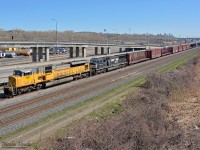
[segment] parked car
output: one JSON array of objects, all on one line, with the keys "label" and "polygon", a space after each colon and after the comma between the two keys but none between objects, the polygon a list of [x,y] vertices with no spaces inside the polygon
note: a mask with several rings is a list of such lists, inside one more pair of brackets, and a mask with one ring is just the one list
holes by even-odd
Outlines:
[{"label": "parked car", "polygon": [[5,58],[13,58],[13,55],[11,54],[5,54]]},{"label": "parked car", "polygon": [[64,48],[59,48],[60,53],[66,53],[68,51]]},{"label": "parked car", "polygon": [[67,52],[65,48],[61,47],[53,47],[49,49],[50,54],[57,54],[66,53]]}]

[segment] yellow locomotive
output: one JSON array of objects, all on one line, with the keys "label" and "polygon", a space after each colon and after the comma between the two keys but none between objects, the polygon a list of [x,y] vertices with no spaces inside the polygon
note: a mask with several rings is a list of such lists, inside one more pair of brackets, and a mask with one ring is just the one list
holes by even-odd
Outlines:
[{"label": "yellow locomotive", "polygon": [[70,81],[71,80],[76,80],[76,79],[90,76],[90,66],[89,62],[83,61],[74,61],[72,62],[59,64],[57,65],[50,65],[42,67],[35,68],[22,70],[14,70],[13,76],[9,76],[8,82],[4,87],[4,93],[6,97],[12,97],[15,95],[19,95],[23,93],[29,92],[43,88]]}]

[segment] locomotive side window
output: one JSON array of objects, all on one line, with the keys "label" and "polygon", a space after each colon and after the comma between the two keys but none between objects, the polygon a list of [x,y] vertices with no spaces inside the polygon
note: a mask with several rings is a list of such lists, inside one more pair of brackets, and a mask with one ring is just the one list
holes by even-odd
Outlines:
[{"label": "locomotive side window", "polygon": [[46,67],[45,68],[45,73],[52,73],[52,66],[48,66]]},{"label": "locomotive side window", "polygon": [[32,72],[24,72],[24,76],[27,76],[32,75]]}]

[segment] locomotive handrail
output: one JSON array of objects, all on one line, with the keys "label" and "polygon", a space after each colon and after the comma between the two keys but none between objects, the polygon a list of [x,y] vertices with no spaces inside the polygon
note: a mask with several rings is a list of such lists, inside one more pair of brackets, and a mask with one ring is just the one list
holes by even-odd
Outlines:
[{"label": "locomotive handrail", "polygon": [[13,92],[13,87],[11,83],[10,82],[6,82],[4,83],[4,87],[5,89],[7,85],[7,88],[11,88]]}]

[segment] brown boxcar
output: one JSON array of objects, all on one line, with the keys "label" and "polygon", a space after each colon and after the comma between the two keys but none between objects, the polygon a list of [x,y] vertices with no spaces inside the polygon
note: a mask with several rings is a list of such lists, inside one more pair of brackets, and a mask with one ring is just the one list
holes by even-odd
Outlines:
[{"label": "brown boxcar", "polygon": [[179,52],[183,50],[182,47],[182,45],[177,46],[180,48],[178,50]]},{"label": "brown boxcar", "polygon": [[175,53],[172,46],[167,46],[167,49],[170,54],[173,53]]},{"label": "brown boxcar", "polygon": [[182,50],[184,50],[182,51],[187,50],[187,44],[183,44],[185,45],[182,45]]},{"label": "brown boxcar", "polygon": [[149,58],[152,59],[159,57],[161,57],[161,49],[152,49],[154,50],[150,50],[149,53]]},{"label": "brown boxcar", "polygon": [[164,47],[161,52],[161,54],[162,56],[171,54],[172,52],[173,54],[173,47]]},{"label": "brown boxcar", "polygon": [[150,54],[149,56],[150,51],[146,50],[142,51],[134,51],[126,54],[127,56],[126,55],[128,62],[129,65],[132,64],[142,61],[144,61],[150,59]]},{"label": "brown boxcar", "polygon": [[179,46],[173,46],[173,53],[177,53],[179,49]]}]

